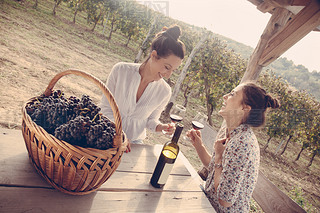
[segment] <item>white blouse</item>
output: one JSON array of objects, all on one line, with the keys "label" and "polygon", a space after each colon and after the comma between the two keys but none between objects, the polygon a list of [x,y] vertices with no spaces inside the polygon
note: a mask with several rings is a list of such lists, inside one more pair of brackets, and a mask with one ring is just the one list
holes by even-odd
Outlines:
[{"label": "white blouse", "polygon": [[[162,112],[169,101],[171,96],[171,87],[162,79],[149,83],[139,100],[136,103],[136,97],[139,85],[141,80],[141,76],[139,72],[139,68],[141,64],[120,62],[113,67],[106,84],[108,88],[115,98],[117,104],[121,115],[123,131],[125,132],[129,140],[132,141],[146,138],[146,128],[155,131],[156,127],[160,123],[159,119]],[[101,101],[101,112],[114,122],[113,112],[106,97],[103,94]]]}]

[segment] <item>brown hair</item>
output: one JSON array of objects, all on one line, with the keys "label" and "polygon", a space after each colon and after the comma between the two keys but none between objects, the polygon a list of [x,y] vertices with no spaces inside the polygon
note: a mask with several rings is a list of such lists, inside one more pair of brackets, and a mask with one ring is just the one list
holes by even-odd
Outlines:
[{"label": "brown hair", "polygon": [[[181,30],[179,26],[175,25],[168,28],[164,27],[161,32],[157,33],[151,44],[151,53],[154,49],[156,51],[158,56],[161,57],[166,57],[172,54],[182,59],[184,58],[185,52],[185,46],[183,42],[179,40],[179,38],[181,34]],[[151,57],[149,55],[149,57],[146,61]]]},{"label": "brown hair", "polygon": [[253,83],[245,83],[243,87],[243,103],[251,107],[251,109],[244,123],[254,127],[258,127],[264,124],[265,120],[265,113],[267,108],[279,108],[280,104],[278,100],[272,97],[271,95],[267,94],[265,90],[259,86]]}]

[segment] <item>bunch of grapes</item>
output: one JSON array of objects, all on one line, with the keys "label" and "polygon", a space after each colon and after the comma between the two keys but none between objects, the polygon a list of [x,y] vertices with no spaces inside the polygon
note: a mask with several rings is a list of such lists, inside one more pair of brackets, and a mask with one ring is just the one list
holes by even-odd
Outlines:
[{"label": "bunch of grapes", "polygon": [[26,107],[26,110],[34,122],[41,126],[49,133],[53,135],[57,138],[65,141],[73,145],[84,147],[88,147],[100,149],[107,149],[113,147],[113,139],[115,135],[115,125],[106,117],[101,115],[100,111],[101,109],[93,103],[89,96],[83,95],[81,99],[73,96],[66,98],[61,90],[58,90],[53,92],[50,96],[46,97],[43,95],[39,97],[31,104]]}]

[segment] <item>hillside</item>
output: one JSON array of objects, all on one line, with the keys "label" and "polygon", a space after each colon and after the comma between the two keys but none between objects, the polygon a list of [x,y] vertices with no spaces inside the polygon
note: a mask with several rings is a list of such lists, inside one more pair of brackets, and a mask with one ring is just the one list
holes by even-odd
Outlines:
[{"label": "hillside", "polygon": [[[9,0],[1,0],[0,5],[0,86],[0,125],[7,128],[20,128],[21,118],[21,106],[30,98],[39,95],[44,91],[48,83],[57,72],[72,68],[86,71],[105,82],[112,66],[119,61],[133,61],[138,49],[139,43],[130,42],[129,47],[124,46],[128,38],[117,32],[113,34],[113,39],[108,42],[102,32],[104,27],[99,24],[94,32],[89,31],[93,27],[87,24],[85,13],[79,13],[76,24],[72,23],[72,12],[63,2],[57,10],[57,14],[54,18],[51,12],[55,1],[40,1],[37,11],[32,8],[34,0],[18,2]],[[310,204],[320,209],[320,159],[316,157],[313,164],[309,169],[305,167],[310,158],[307,152],[302,153],[302,158],[298,162],[293,161],[300,148],[300,144],[290,144],[285,154],[280,157],[275,155],[274,151],[278,148],[280,141],[274,139],[266,152],[261,152],[261,171],[279,188],[297,201],[301,201],[305,208]],[[95,102],[99,103],[101,93],[98,88],[79,77],[67,76],[59,81],[55,88],[62,89],[68,95],[76,95],[89,94]],[[192,146],[187,141],[181,140],[181,150],[195,168],[199,169],[201,165]],[[169,140],[162,135],[148,132],[148,137],[144,142],[150,144],[163,143]],[[195,103],[189,102],[186,121],[190,120],[192,113],[203,108]],[[262,130],[255,130],[262,148],[266,142],[267,137]],[[214,120],[219,127],[219,117],[215,115]]]},{"label": "hillside", "polygon": [[[305,90],[319,101],[320,101],[320,71],[311,71],[302,65],[295,65],[293,61],[288,59],[284,57],[279,57],[279,58],[264,69],[264,70],[269,69],[277,75],[288,81],[289,85],[290,84],[298,90]],[[223,36],[215,33],[215,36],[222,40],[226,41],[227,47],[234,50],[234,51],[239,54],[244,58],[248,60],[254,50],[252,47],[243,44]]]}]

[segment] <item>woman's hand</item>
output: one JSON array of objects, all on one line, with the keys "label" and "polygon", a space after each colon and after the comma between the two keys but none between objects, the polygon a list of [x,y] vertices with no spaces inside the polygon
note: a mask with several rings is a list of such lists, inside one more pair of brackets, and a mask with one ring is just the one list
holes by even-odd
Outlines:
[{"label": "woman's hand", "polygon": [[170,123],[166,124],[159,124],[156,129],[157,132],[161,132],[163,130],[165,131],[167,135],[171,135],[174,134],[175,130],[176,129],[174,124],[173,123]]},{"label": "woman's hand", "polygon": [[229,139],[228,138],[224,138],[224,139],[217,140],[214,145],[215,154],[215,158],[218,160],[221,160],[222,159],[222,155],[226,147],[226,145]]},{"label": "woman's hand", "polygon": [[196,130],[192,129],[187,132],[187,137],[189,137],[191,141],[192,144],[196,150],[199,157],[201,161],[205,167],[209,167],[208,166],[211,160],[211,156],[212,157],[207,150],[204,144],[203,143],[200,130]]},{"label": "woman's hand", "polygon": [[128,142],[127,147],[125,152],[127,152],[125,153],[131,152],[131,143],[129,139]]},{"label": "woman's hand", "polygon": [[186,133],[187,137],[189,137],[193,146],[196,147],[200,145],[202,145],[202,141],[201,134],[200,130],[196,130],[192,129],[190,130]]}]

